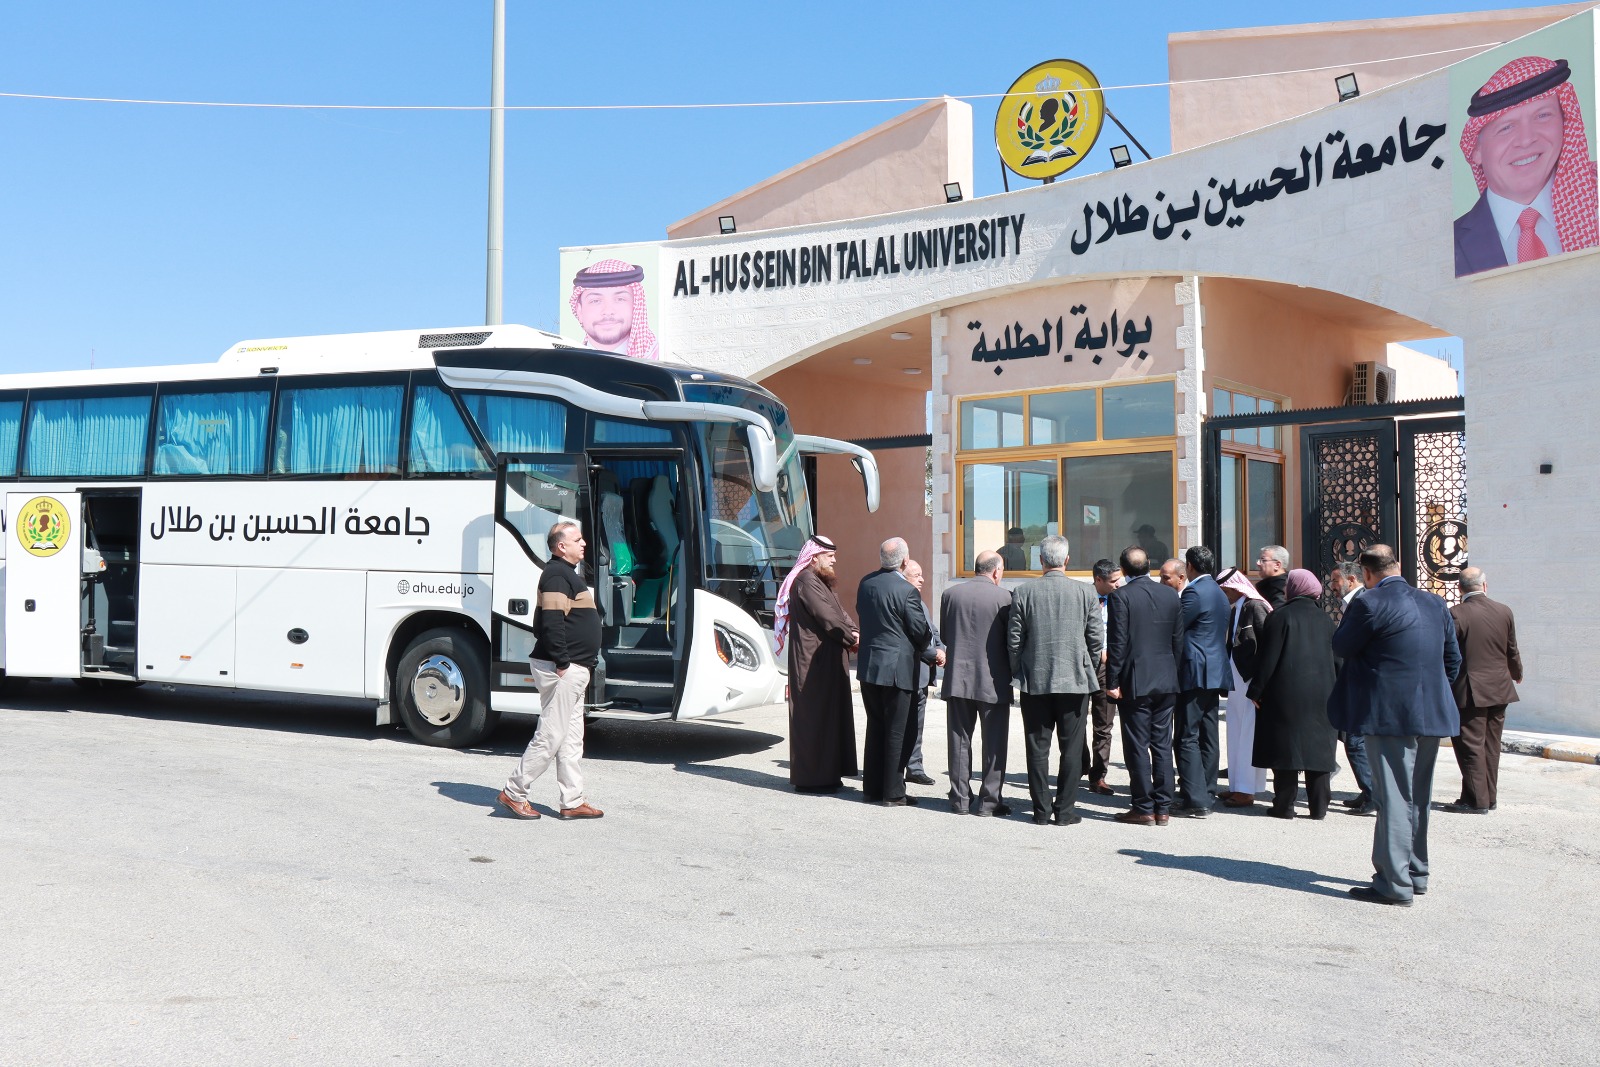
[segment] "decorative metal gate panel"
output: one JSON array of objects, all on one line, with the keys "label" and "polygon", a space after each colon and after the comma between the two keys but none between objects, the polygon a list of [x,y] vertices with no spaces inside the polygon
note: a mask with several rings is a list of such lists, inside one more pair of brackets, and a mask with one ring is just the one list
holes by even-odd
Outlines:
[{"label": "decorative metal gate panel", "polygon": [[1438,594],[1452,605],[1459,602],[1458,576],[1467,563],[1467,495],[1464,417],[1401,421],[1398,425],[1400,441],[1400,494],[1402,539],[1399,546],[1405,577],[1420,588]]},{"label": "decorative metal gate panel", "polygon": [[1397,533],[1395,442],[1394,423],[1389,420],[1301,427],[1302,498],[1304,509],[1302,561],[1307,568],[1324,577],[1337,563],[1355,561],[1364,549],[1376,543],[1393,543]]}]

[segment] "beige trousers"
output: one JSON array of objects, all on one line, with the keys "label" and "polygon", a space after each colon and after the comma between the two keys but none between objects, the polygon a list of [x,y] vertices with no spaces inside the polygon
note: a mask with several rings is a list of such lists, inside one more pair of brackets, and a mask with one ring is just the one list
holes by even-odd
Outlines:
[{"label": "beige trousers", "polygon": [[585,803],[580,763],[583,754],[584,700],[590,681],[590,669],[572,663],[561,676],[552,661],[534,659],[531,667],[541,701],[541,713],[536,731],[522,757],[517,769],[507,781],[505,792],[514,799],[527,802],[529,789],[554,761],[560,793],[560,807],[567,810]]}]

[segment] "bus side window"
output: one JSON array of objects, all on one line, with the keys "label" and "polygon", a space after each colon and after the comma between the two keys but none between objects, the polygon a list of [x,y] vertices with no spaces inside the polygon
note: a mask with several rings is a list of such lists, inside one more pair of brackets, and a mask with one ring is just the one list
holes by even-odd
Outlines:
[{"label": "bus side window", "polygon": [[449,395],[437,386],[419,383],[414,389],[407,467],[410,474],[488,472],[490,467]]},{"label": "bus side window", "polygon": [[399,473],[400,426],[403,412],[404,384],[280,387],[278,417],[273,440],[273,473],[294,475],[378,475]]},{"label": "bus side window", "polygon": [[10,478],[15,476],[17,472],[18,448],[23,402],[19,400],[0,401],[0,477]]},{"label": "bus side window", "polygon": [[175,392],[163,388],[157,407],[157,424],[153,476],[213,475],[258,475],[263,473],[271,390]]},{"label": "bus side window", "polygon": [[463,404],[492,448],[498,453],[552,453],[565,451],[567,431],[567,408],[558,400],[511,394],[461,393]]},{"label": "bus side window", "polygon": [[106,396],[81,395],[32,399],[23,475],[54,477],[139,477],[145,473],[146,442],[152,398],[151,393]]}]

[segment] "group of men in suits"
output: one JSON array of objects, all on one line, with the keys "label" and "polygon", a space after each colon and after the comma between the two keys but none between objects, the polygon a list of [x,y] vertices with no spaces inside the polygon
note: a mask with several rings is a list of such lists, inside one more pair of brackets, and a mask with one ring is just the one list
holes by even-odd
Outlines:
[{"label": "group of men in suits", "polygon": [[[1215,578],[1215,557],[1202,545],[1186,550],[1183,583],[1150,581],[1146,550],[1132,545],[1120,555],[1123,584],[1115,585],[1108,560],[1096,564],[1094,586],[1067,578],[1068,542],[1054,535],[1039,542],[1043,575],[1008,593],[1002,585],[1005,559],[995,551],[977,555],[973,577],[944,591],[936,628],[921,601],[921,574],[899,537],[880,546],[880,569],[862,580],[856,598],[861,619],[858,676],[868,717],[862,788],[867,800],[887,806],[915,805],[904,789],[913,749],[920,749],[921,709],[934,668],[946,666],[942,694],[947,703],[951,811],[973,812],[970,784],[974,728],[982,730],[982,782],[975,815],[1009,814],[1002,797],[1012,685],[1020,691],[1033,822],[1043,825],[1079,824],[1075,801],[1088,761],[1087,729],[1095,692],[1119,708],[1132,803],[1116,820],[1135,825],[1166,825],[1174,813],[1204,818],[1210,811],[1219,773],[1218,705],[1231,686],[1227,646],[1231,609]],[[1463,602],[1455,608],[1404,581],[1393,548],[1376,544],[1362,553],[1358,568],[1338,567],[1328,583],[1341,599],[1342,619],[1331,640],[1339,671],[1326,713],[1343,735],[1361,790],[1354,807],[1376,807],[1373,881],[1350,891],[1356,899],[1407,906],[1428,887],[1428,814],[1440,739],[1452,736],[1463,779],[1462,796],[1444,810],[1480,814],[1495,808],[1501,729],[1522,673],[1511,611],[1487,598],[1483,572],[1471,567],[1460,574]],[[1270,545],[1256,565],[1265,572],[1288,570]],[[1049,789],[1051,740],[1059,746],[1055,790]]]}]

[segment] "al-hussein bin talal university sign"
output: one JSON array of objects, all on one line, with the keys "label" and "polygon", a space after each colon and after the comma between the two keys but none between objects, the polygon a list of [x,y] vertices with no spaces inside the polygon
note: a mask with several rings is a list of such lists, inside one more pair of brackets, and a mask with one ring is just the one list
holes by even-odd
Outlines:
[{"label": "al-hussein bin talal university sign", "polygon": [[[1214,230],[1219,237],[1246,225],[1249,217],[1274,201],[1313,196],[1336,185],[1419,164],[1439,170],[1447,164],[1439,144],[1447,126],[1403,117],[1391,128],[1351,133],[1338,127],[1250,174],[1214,174],[1192,184],[1135,198],[1127,193],[1102,200],[1086,200],[1067,216],[1074,219],[1066,246],[1074,256],[1083,256],[1096,246],[1131,240],[1187,242]],[[1019,257],[1028,215],[998,213],[979,220],[905,229],[896,234],[818,243],[816,232],[739,251],[678,257],[671,296],[676,299],[797,287],[838,285],[885,276],[913,276]]]}]

